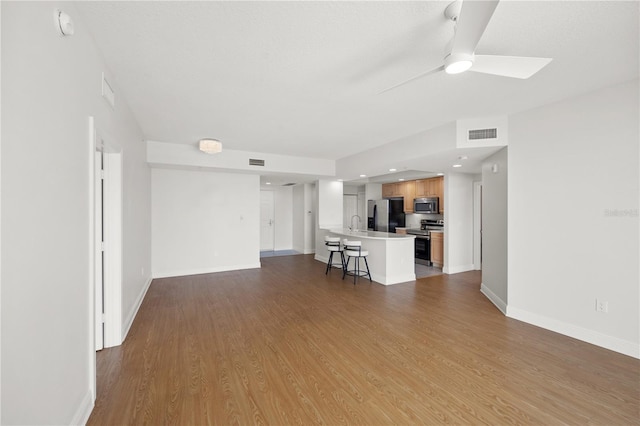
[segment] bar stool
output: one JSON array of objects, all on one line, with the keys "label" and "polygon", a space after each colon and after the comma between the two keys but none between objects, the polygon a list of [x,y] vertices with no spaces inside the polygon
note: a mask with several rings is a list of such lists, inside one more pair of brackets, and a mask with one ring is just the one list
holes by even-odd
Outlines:
[{"label": "bar stool", "polygon": [[[346,275],[353,275],[354,279],[354,286],[356,283],[356,277],[369,277],[370,282],[372,282],[367,260],[368,251],[362,249],[361,241],[350,241],[347,239],[343,239],[344,253],[347,257],[347,260],[344,264],[343,275],[343,280]],[[355,257],[355,269],[348,271],[348,264],[351,257]],[[364,258],[366,269],[366,271],[360,270],[360,258]]]},{"label": "bar stool", "polygon": [[339,237],[335,237],[325,236],[325,244],[327,247],[327,249],[330,253],[325,272],[325,276],[332,266],[333,257],[334,253],[338,252],[340,253],[342,270],[345,266],[344,254]]}]

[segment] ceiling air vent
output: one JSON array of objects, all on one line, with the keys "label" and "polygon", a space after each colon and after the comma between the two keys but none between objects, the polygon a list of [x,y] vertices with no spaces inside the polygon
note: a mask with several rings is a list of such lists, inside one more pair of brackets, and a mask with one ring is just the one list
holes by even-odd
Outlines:
[{"label": "ceiling air vent", "polygon": [[491,128],[487,129],[477,129],[468,131],[468,140],[474,140],[493,139],[497,139],[497,128]]},{"label": "ceiling air vent", "polygon": [[287,183],[285,184],[281,185],[283,186],[293,186],[296,184],[294,183]]},{"label": "ceiling air vent", "polygon": [[265,160],[259,159],[249,159],[249,165],[254,166],[264,166],[265,164]]}]

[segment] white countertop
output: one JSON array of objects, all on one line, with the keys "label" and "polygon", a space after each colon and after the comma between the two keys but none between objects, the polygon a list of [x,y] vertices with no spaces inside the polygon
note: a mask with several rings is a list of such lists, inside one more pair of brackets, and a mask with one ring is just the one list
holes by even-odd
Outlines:
[{"label": "white countertop", "polygon": [[335,234],[342,235],[348,237],[364,238],[373,239],[408,239],[415,238],[415,235],[403,234],[390,233],[384,232],[372,231],[360,230],[356,231],[352,231],[348,229],[343,228],[341,229],[331,229],[328,231]]}]

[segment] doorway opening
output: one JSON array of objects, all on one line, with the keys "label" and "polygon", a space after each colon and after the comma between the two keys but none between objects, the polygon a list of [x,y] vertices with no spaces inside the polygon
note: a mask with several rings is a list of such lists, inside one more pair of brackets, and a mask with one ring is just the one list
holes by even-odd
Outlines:
[{"label": "doorway opening", "polygon": [[122,290],[122,152],[95,124],[93,117],[89,117],[91,157],[89,166],[92,184],[90,186],[90,244],[93,249],[90,261],[91,281],[90,293],[92,302],[91,310],[93,323],[91,340],[94,351],[122,344],[122,308],[121,304]]}]

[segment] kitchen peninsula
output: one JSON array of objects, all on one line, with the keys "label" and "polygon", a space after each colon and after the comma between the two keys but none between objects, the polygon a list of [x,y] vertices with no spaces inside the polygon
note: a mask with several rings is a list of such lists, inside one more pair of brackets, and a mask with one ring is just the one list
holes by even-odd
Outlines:
[{"label": "kitchen peninsula", "polygon": [[395,284],[415,280],[414,249],[414,242],[415,236],[411,235],[371,231],[352,231],[348,229],[330,229],[329,235],[362,242],[363,249],[369,252],[367,260],[372,280],[385,285]]}]

